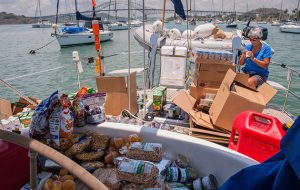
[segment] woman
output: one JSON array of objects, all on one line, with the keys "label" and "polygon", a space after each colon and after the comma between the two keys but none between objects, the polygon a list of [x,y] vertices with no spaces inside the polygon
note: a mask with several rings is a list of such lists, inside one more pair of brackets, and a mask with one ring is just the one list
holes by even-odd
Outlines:
[{"label": "woman", "polygon": [[271,52],[271,48],[268,44],[264,43],[261,42],[262,34],[263,36],[262,31],[260,28],[257,27],[253,28],[249,31],[249,37],[251,44],[249,44],[245,46],[245,50],[242,54],[240,58],[240,65],[245,65],[242,69],[243,72],[250,75],[250,77],[248,80],[248,85],[251,87],[255,88],[266,82],[267,79],[269,74],[268,67],[272,56]]}]

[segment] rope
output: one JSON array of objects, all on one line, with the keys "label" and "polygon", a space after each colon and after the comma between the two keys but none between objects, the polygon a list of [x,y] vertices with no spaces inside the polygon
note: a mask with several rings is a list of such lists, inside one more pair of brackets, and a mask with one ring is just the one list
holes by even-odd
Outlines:
[{"label": "rope", "polygon": [[144,119],[142,119],[136,116],[129,111],[130,110],[124,109],[122,112],[122,116],[126,117],[133,118],[142,122],[146,123],[150,123],[152,122],[154,118],[153,114],[149,113],[146,114]]},{"label": "rope", "polygon": [[14,87],[2,79],[0,79],[1,84],[2,83],[15,93],[20,97],[21,97],[27,101],[31,104],[35,106],[37,105],[36,103],[31,100],[27,97],[25,96]]},{"label": "rope", "polygon": [[47,46],[56,40],[57,39],[53,39],[53,40],[42,46],[41,47],[34,50],[30,50],[29,54],[35,54],[36,52],[37,51]]}]

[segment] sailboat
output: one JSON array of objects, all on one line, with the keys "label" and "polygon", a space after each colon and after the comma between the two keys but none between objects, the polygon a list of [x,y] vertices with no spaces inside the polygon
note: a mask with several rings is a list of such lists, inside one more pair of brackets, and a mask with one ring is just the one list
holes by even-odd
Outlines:
[{"label": "sailboat", "polygon": [[234,6],[235,18],[233,18],[233,20],[231,22],[227,23],[226,27],[229,28],[237,28],[237,23],[235,22],[236,18],[236,13],[235,4],[235,0],[234,1]]},{"label": "sailboat", "polygon": [[283,5],[283,0],[281,0],[281,5],[279,17],[278,21],[274,20],[276,21],[272,21],[271,25],[274,26],[280,26],[281,25],[280,21],[281,23],[281,17]]},{"label": "sailboat", "polygon": [[300,0],[298,0],[298,4],[297,6],[296,13],[295,13],[297,16],[297,23],[291,24],[287,24],[280,26],[280,31],[282,32],[291,33],[295,33],[300,34],[300,26],[298,22],[300,21],[298,21],[299,19],[299,8]]},{"label": "sailboat", "polygon": [[39,13],[39,16],[38,23],[32,24],[32,28],[50,28],[52,27],[52,23],[50,21],[43,19],[41,19],[41,11],[40,4],[40,0],[37,0],[37,3],[35,15],[36,18]]},{"label": "sailboat", "polygon": [[[91,20],[93,19],[80,14],[80,13],[77,9],[77,0],[75,0],[76,15],[77,25],[75,26],[65,26],[61,28],[57,29],[54,35],[57,39],[58,42],[61,47],[65,47],[70,46],[88,44],[92,44],[94,43],[94,39],[93,30],[86,27],[79,26],[79,20]],[[104,27],[100,27],[100,41],[102,42],[110,40],[113,38],[113,33],[110,31],[106,30],[102,30],[103,28]],[[101,21],[101,18],[97,19]]]},{"label": "sailboat", "polygon": [[[117,4],[116,0],[115,1],[114,5],[115,7],[115,18],[116,20],[108,24],[108,28],[110,31],[123,30],[127,30],[128,28],[128,24],[121,22],[117,21]],[[110,12],[110,4],[109,5],[109,12]],[[109,13],[108,14],[108,18],[110,14],[111,13]],[[111,4],[111,1],[110,2]],[[109,21],[109,18],[108,19]]]}]

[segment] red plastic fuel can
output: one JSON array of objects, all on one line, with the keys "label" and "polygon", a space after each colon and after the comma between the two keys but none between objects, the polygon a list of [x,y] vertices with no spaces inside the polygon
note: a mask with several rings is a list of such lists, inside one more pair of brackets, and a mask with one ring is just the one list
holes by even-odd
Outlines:
[{"label": "red plastic fuel can", "polygon": [[280,142],[286,132],[282,128],[283,124],[276,118],[271,116],[251,111],[243,112],[236,117],[233,123],[231,135],[228,148],[235,150],[252,158],[258,161],[258,162],[262,162],[273,156],[275,154],[280,151]]}]

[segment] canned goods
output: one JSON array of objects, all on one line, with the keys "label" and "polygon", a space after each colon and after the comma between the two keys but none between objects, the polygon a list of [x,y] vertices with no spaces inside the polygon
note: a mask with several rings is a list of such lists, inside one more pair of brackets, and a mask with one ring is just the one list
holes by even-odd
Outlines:
[{"label": "canned goods", "polygon": [[176,114],[176,108],[170,108],[168,111],[168,117],[171,118],[175,118]]}]

